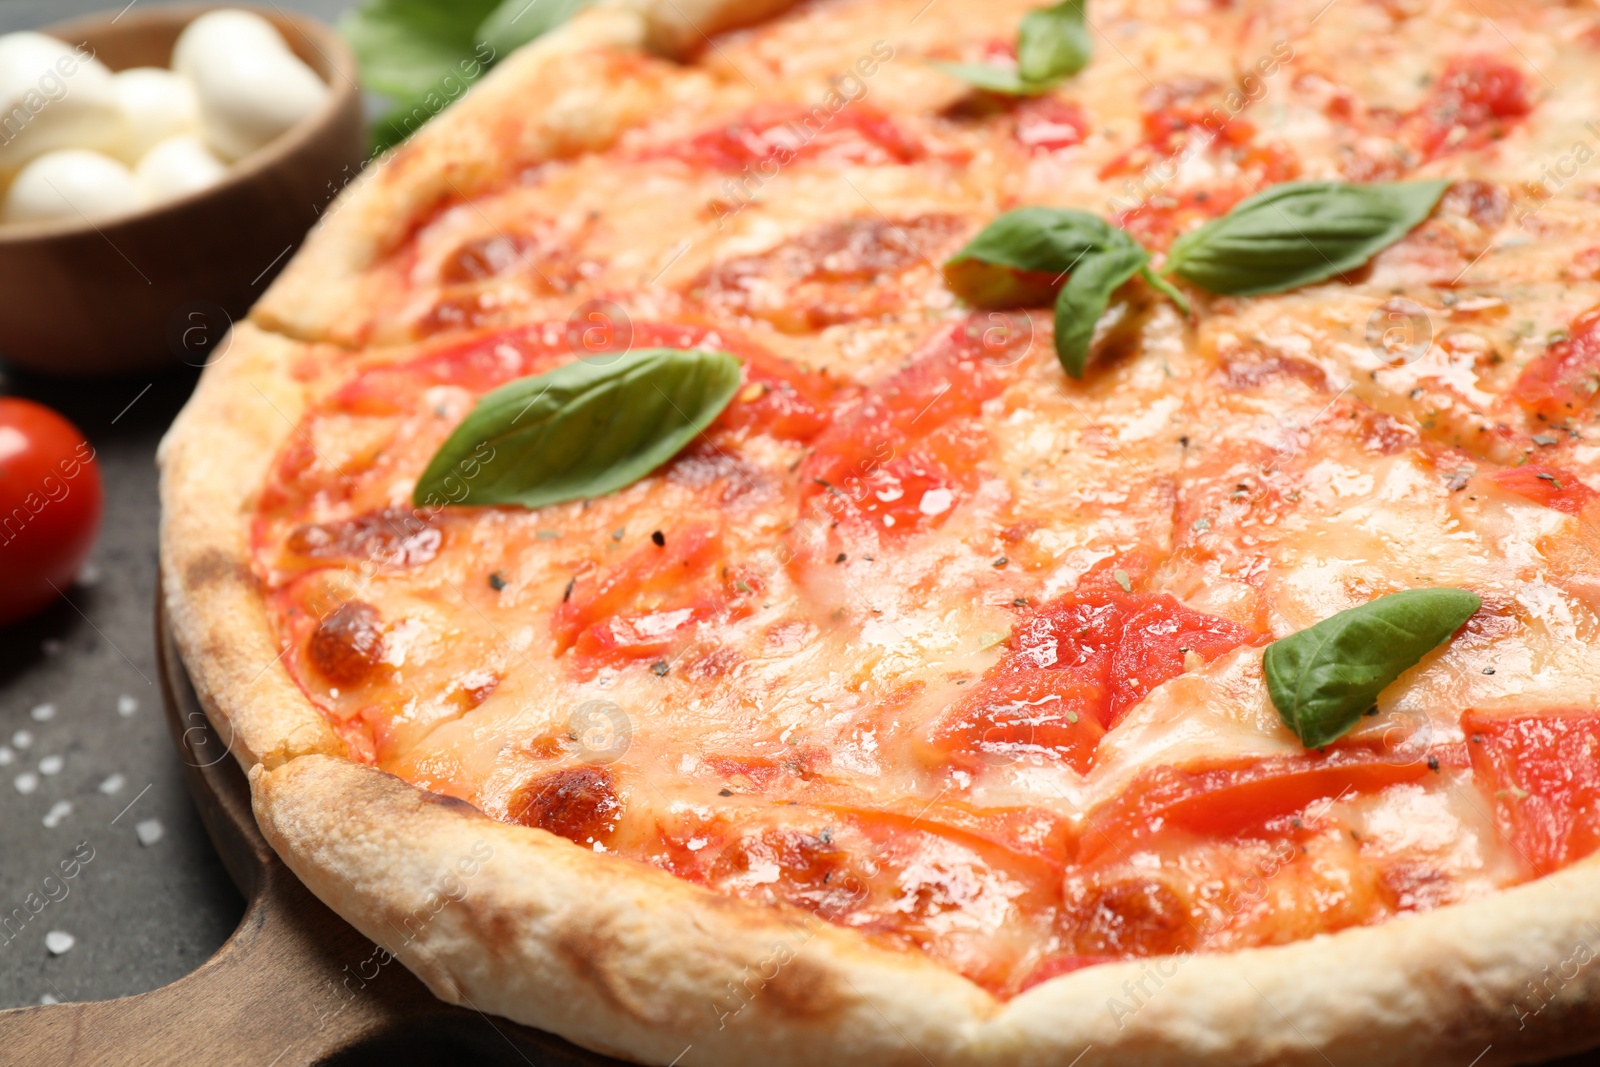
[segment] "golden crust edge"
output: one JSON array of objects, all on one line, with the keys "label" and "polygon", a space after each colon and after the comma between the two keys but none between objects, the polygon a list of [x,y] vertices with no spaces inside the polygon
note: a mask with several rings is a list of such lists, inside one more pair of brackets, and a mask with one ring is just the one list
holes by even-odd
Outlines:
[{"label": "golden crust edge", "polygon": [[[1600,862],[1591,861],[1489,898],[1277,947],[1101,965],[1051,980],[1004,1004],[954,973],[912,953],[895,952],[799,912],[727,898],[636,862],[590,852],[543,831],[500,823],[469,807],[347,760],[311,755],[250,774],[256,815],[270,843],[315,894],[420,977],[442,999],[502,1015],[597,1049],[649,1063],[802,1065],[811,1063],[1059,1066],[1091,1048],[1151,1067],[1217,1063],[1298,1067],[1332,1062],[1401,1067],[1421,1062],[1525,1063],[1584,1047],[1600,1017],[1600,968],[1584,966],[1533,1000],[1528,984],[1572,968],[1579,946],[1600,947],[1592,902],[1600,885]],[[1518,1041],[1518,1009],[1529,1015]]]},{"label": "golden crust edge", "polygon": [[343,755],[347,748],[287,673],[253,566],[250,544],[250,512],[280,448],[304,410],[304,391],[284,372],[287,361],[307,347],[242,322],[235,326],[159,446],[161,517],[159,531],[162,596],[174,639],[200,700],[226,744],[245,768],[263,760],[274,763],[308,751]]},{"label": "golden crust edge", "polygon": [[403,144],[372,164],[335,200],[304,246],[253,308],[251,318],[262,327],[294,338],[362,344],[361,325],[348,321],[347,309],[361,306],[366,290],[361,272],[408,235],[417,218],[440,202],[469,196],[500,181],[516,168],[608,147],[622,131],[646,119],[670,102],[637,65],[641,57],[672,58],[700,45],[713,33],[757,22],[793,4],[794,0],[609,0],[584,9],[569,22],[508,56],[436,121],[428,122]]}]

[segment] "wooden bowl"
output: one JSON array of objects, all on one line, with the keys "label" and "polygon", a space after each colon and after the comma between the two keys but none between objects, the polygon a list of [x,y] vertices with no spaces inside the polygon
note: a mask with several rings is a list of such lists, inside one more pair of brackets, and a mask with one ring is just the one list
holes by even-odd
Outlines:
[{"label": "wooden bowl", "polygon": [[[252,8],[276,26],[290,46],[331,88],[322,110],[234,166],[219,185],[144,210],[91,223],[72,221],[0,226],[0,358],[29,370],[76,377],[203,364],[206,352],[256,300],[346,182],[357,173],[368,154],[355,59],[341,38],[325,24],[275,8]],[[222,4],[139,7],[45,27],[43,31],[70,44],[87,44],[113,71],[135,66],[168,66],[176,36],[195,17]]]}]

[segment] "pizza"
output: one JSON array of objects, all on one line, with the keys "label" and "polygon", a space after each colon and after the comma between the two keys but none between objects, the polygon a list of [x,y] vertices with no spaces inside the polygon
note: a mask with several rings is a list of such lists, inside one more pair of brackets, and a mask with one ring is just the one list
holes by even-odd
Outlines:
[{"label": "pizza", "polygon": [[1600,24],[1588,8],[1481,0],[1035,3],[1018,0],[647,0],[595,5],[519,53],[354,184],[211,364],[161,448],[163,601],[198,693],[249,775],[262,831],[309,888],[444,998],[546,1029],[593,1049],[648,1063],[1522,1063],[1592,1042],[1600,997],[1600,657],[1600,199],[1592,102],[1600,99]]}]

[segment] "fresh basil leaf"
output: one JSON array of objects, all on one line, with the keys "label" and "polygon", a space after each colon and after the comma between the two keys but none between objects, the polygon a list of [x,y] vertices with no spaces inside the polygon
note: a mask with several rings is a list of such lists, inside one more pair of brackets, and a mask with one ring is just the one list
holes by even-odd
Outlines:
[{"label": "fresh basil leaf", "polygon": [[512,504],[530,508],[608,494],[634,483],[672,458],[723,411],[740,385],[740,361],[724,351],[654,348],[576,361],[540,375],[519,379],[486,394],[435,454],[415,487],[413,501],[419,506]]},{"label": "fresh basil leaf", "polygon": [[1358,267],[1427,219],[1449,182],[1429,181],[1362,185],[1330,181],[1283,182],[1238,204],[1227,214],[1179,237],[1171,247],[1164,273],[1177,274],[1216,294],[1252,295],[1279,292],[1318,282]]},{"label": "fresh basil leaf", "polygon": [[1058,359],[1068,375],[1076,379],[1083,378],[1095,326],[1107,307],[1112,293],[1146,266],[1150,254],[1120,230],[1112,230],[1118,237],[1109,247],[1098,249],[1088,255],[1075,267],[1058,295],[1055,306],[1055,347]]},{"label": "fresh basil leaf", "polygon": [[1026,207],[1003,213],[984,228],[943,265],[946,282],[953,292],[978,307],[1022,306],[1047,302],[1063,274],[1074,269],[1089,254],[1112,245],[1120,231],[1093,214],[1073,210],[1043,207]]},{"label": "fresh basil leaf", "polygon": [[1028,83],[1040,83],[1058,81],[1081,71],[1090,57],[1091,47],[1082,0],[1065,0],[1053,6],[1029,12],[1021,22],[1018,41],[1018,73],[1021,80]]},{"label": "fresh basil leaf", "polygon": [[1394,593],[1340,613],[1269,645],[1263,658],[1269,696],[1283,721],[1309,748],[1323,747],[1348,732],[1375,705],[1380,692],[1435,648],[1449,639],[1482,605],[1478,595],[1455,588],[1427,588]]},{"label": "fresh basil leaf", "polygon": [[566,22],[587,4],[589,0],[503,0],[476,30],[477,40],[490,46],[497,57],[502,57]]},{"label": "fresh basil leaf", "polygon": [[1179,309],[1186,316],[1191,314],[1191,306],[1186,296],[1163,277],[1145,265],[1141,267],[1139,272],[1148,284],[1157,291],[1168,297]]},{"label": "fresh basil leaf", "polygon": [[1015,69],[986,64],[934,62],[934,66],[984,91],[1003,95],[1018,96],[1036,96],[1048,93],[1059,83],[1059,79],[1036,82],[1023,79]]},{"label": "fresh basil leaf", "polygon": [[362,84],[370,90],[401,100],[416,99],[437,87],[447,75],[459,71],[459,62],[473,56],[479,27],[498,6],[498,0],[367,0],[341,18],[340,31],[359,59]]}]

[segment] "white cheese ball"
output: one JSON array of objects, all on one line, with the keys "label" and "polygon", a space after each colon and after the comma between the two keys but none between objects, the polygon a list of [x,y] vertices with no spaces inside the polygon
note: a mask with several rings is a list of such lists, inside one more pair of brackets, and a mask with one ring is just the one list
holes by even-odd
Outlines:
[{"label": "white cheese ball", "polygon": [[20,171],[7,192],[3,207],[3,219],[8,223],[59,220],[93,220],[136,210],[143,206],[143,195],[130,170],[119,161],[99,152],[83,149],[65,149],[44,154],[31,162]]},{"label": "white cheese ball", "polygon": [[201,127],[208,145],[221,157],[233,162],[266,145],[319,109],[330,90],[302,60],[286,51],[259,49],[238,52],[206,51],[195,57],[192,75],[200,103]]},{"label": "white cheese ball", "polygon": [[288,45],[276,28],[262,16],[244,10],[224,9],[206,13],[190,22],[180,34],[174,46],[171,64],[172,70],[191,79],[196,77],[195,70],[201,56],[219,54],[229,56],[260,51],[288,52]]},{"label": "white cheese ball", "polygon": [[39,33],[21,32],[0,36],[0,170],[11,170],[48,151],[70,147],[109,149],[115,147],[123,133],[123,116],[115,101],[110,71],[86,51],[80,53],[63,42]]},{"label": "white cheese ball", "polygon": [[226,175],[227,166],[213,154],[196,135],[182,134],[160,142],[141,158],[134,170],[134,175],[147,202],[156,204],[175,199],[217,184]]},{"label": "white cheese ball", "polygon": [[188,79],[171,71],[159,68],[130,68],[115,74],[112,79],[113,94],[124,118],[124,135],[117,154],[127,162],[139,161],[155,144],[177,135],[197,130],[199,121],[198,101]]}]

